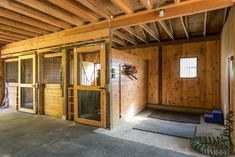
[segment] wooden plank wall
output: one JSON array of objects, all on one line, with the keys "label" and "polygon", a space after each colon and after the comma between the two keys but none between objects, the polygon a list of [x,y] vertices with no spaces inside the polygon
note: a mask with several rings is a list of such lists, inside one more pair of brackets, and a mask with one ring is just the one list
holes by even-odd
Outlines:
[{"label": "wooden plank wall", "polygon": [[[147,101],[147,62],[143,60],[141,60],[137,57],[115,49],[112,49],[112,68],[115,69],[115,78],[112,79],[112,93],[113,95],[112,100],[113,110],[112,108],[113,114],[113,125],[117,125],[120,121],[122,119],[130,117],[138,113],[146,107]],[[119,67],[119,65],[123,64],[124,63],[125,63],[133,65],[137,67],[138,71],[138,80],[132,80],[127,76],[122,73],[120,78]],[[120,87],[119,85],[121,85],[121,88]]]},{"label": "wooden plank wall", "polygon": [[[166,106],[206,109],[220,108],[220,101],[219,97],[220,85],[219,81],[220,77],[220,45],[219,41],[207,41],[203,42],[198,42],[185,44],[171,45],[162,47],[163,52],[162,65],[162,104]],[[158,57],[158,47],[155,48],[148,48],[127,50],[128,53],[134,54],[141,58],[149,60],[148,89],[148,104],[158,105]],[[179,79],[179,57],[198,57],[199,65],[199,77],[196,79]]]},{"label": "wooden plank wall", "polygon": [[[222,31],[221,38],[221,101],[222,109],[224,110],[224,114],[228,112],[229,101],[228,86],[228,57],[233,56],[234,56],[235,50],[235,7],[232,7],[232,8],[228,17],[227,22],[226,22]],[[234,87],[234,82],[232,77],[231,80],[231,86],[230,84],[231,90],[231,102],[230,102],[232,110],[235,111],[234,96],[235,98]],[[233,143],[235,143],[235,132],[233,132]],[[233,129],[235,130],[235,125],[233,125]],[[233,74],[234,72],[234,67],[233,68]],[[235,116],[233,120],[235,121]],[[235,145],[234,147],[234,152],[235,150]],[[233,64],[234,66],[234,61],[233,60]]]},{"label": "wooden plank wall", "polygon": [[57,117],[61,117],[62,115],[62,94],[60,86],[60,84],[56,85],[45,85],[44,94],[44,111],[46,115],[54,116]]}]

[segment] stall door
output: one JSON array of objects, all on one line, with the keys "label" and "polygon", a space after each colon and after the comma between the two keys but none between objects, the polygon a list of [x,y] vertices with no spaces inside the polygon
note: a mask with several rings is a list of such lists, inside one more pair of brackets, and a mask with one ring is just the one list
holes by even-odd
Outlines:
[{"label": "stall door", "polygon": [[106,96],[105,87],[105,45],[96,45],[94,46],[81,47],[75,49],[74,62],[74,112],[75,110],[74,119],[76,122],[90,125],[100,127],[105,127],[105,94]]},{"label": "stall door", "polygon": [[36,93],[35,84],[36,75],[35,70],[35,55],[28,55],[26,56],[20,56],[19,59],[19,67],[18,65],[19,71],[19,111],[22,111],[32,113],[36,113],[37,109],[36,111],[35,101],[36,103],[35,96],[35,91]]},{"label": "stall door", "polygon": [[47,115],[58,117],[61,117],[62,115],[63,96],[62,89],[63,82],[62,81],[62,72],[63,74],[62,67],[62,53],[52,53],[48,54],[45,54],[43,58],[43,63],[41,64],[43,67],[41,72],[44,86],[44,92],[43,90],[44,96],[43,94],[44,108],[44,113]]}]

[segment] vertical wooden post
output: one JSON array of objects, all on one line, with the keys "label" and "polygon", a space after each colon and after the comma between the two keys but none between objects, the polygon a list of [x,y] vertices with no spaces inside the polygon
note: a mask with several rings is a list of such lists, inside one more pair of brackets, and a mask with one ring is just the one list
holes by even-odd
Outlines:
[{"label": "vertical wooden post", "polygon": [[162,46],[159,46],[158,55],[158,77],[159,75],[158,80],[159,78],[158,83],[158,104],[161,105],[162,105]]},{"label": "vertical wooden post", "polygon": [[44,90],[42,76],[43,78],[43,55],[39,53],[38,56],[37,60],[38,60],[37,68],[38,70],[38,74],[37,78],[38,76],[37,86],[38,90],[37,94],[38,98],[37,100],[38,104],[37,102],[38,106],[38,114],[44,114]]},{"label": "vertical wooden post", "polygon": [[62,97],[63,95],[62,102],[63,100],[62,105],[62,119],[66,119],[65,120],[69,117],[67,117],[68,110],[67,109],[68,91],[67,89],[69,85],[69,63],[68,58],[69,60],[69,54],[66,49],[63,49],[62,52],[62,77],[61,77],[63,82],[62,83]]}]

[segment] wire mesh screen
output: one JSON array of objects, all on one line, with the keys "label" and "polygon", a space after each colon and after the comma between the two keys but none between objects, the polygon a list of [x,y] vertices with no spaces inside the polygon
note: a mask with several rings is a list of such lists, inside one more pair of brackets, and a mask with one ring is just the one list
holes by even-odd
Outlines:
[{"label": "wire mesh screen", "polygon": [[32,84],[33,82],[33,59],[29,58],[31,59],[25,59],[21,60],[21,83],[26,84]]},{"label": "wire mesh screen", "polygon": [[6,74],[5,79],[6,77],[6,82],[11,83],[17,83],[18,81],[18,63],[17,61],[15,62],[6,62]]},{"label": "wire mesh screen", "polygon": [[180,58],[180,78],[196,78],[197,76],[197,58],[195,57],[191,58]]},{"label": "wire mesh screen", "polygon": [[44,58],[43,63],[43,83],[46,84],[60,84],[61,78],[62,68],[61,63],[61,59],[63,58],[59,57],[54,57],[50,58]]}]

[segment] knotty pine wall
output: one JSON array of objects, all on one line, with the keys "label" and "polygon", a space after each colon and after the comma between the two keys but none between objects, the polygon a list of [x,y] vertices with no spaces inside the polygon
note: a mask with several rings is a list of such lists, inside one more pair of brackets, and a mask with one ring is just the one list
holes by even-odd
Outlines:
[{"label": "knotty pine wall", "polygon": [[[220,108],[220,41],[204,41],[202,42],[198,42],[183,44],[164,46],[162,48],[162,77],[162,98],[162,105],[166,106],[181,107],[203,109],[209,109]],[[140,59],[144,59],[148,61],[148,103],[153,105],[159,105],[158,98],[158,81],[159,77],[158,72],[158,46],[153,48],[143,48],[127,50],[125,51],[129,53],[135,55]],[[198,57],[199,66],[198,77],[197,79],[179,79],[179,57]]]},{"label": "knotty pine wall", "polygon": [[4,98],[4,94],[5,88],[4,83],[5,85],[4,78],[4,63],[3,59],[0,59],[0,103],[2,103]]},{"label": "knotty pine wall", "polygon": [[[113,114],[112,118],[113,125],[117,125],[120,121],[122,119],[129,118],[143,110],[146,107],[147,103],[147,80],[148,76],[147,71],[147,63],[144,59],[140,59],[136,56],[114,49],[112,49],[112,68],[115,69],[115,78],[112,79],[112,102],[113,110],[112,108]],[[138,80],[132,80],[127,76],[122,73],[120,77],[119,73],[120,75],[120,68],[118,67],[124,63],[125,63],[133,65],[137,67],[138,71]]]},{"label": "knotty pine wall", "polygon": [[[221,104],[225,114],[228,113],[229,108],[229,102],[228,83],[228,57],[234,56],[235,50],[235,7],[232,7],[226,23],[225,24],[221,34]],[[231,71],[231,76],[230,78],[231,82],[230,86],[231,90],[231,98],[230,96],[231,102],[230,101],[231,106],[231,110],[235,111],[234,96],[235,98],[234,87],[234,62],[233,60],[233,67]],[[233,143],[235,143],[235,132],[233,132]],[[235,125],[233,125],[233,129],[235,130]],[[233,117],[234,122],[235,121],[235,117]],[[235,145],[234,147],[234,154],[235,152]]]}]

